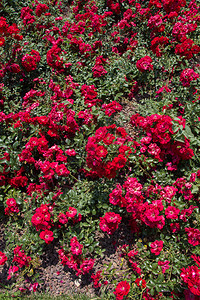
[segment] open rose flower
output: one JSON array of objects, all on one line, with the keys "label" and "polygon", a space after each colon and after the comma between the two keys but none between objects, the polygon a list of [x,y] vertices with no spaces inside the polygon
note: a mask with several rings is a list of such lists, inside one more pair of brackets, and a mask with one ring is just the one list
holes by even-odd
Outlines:
[{"label": "open rose flower", "polygon": [[153,70],[153,65],[151,64],[152,60],[151,57],[147,56],[144,57],[137,61],[136,66],[138,70],[142,72],[146,71],[150,71]]},{"label": "open rose flower", "polygon": [[151,246],[151,252],[155,254],[155,255],[159,255],[163,247],[163,241],[158,241],[157,239],[156,241],[151,243],[150,248]]},{"label": "open rose flower", "polygon": [[113,293],[115,294],[116,298],[116,300],[122,300],[124,296],[128,294],[130,289],[130,286],[128,282],[126,281],[121,281],[121,283],[120,281],[116,287],[115,291]]},{"label": "open rose flower", "polygon": [[44,230],[46,231],[42,231],[40,234],[40,238],[42,239],[48,244],[53,241],[54,237],[53,236],[53,232],[49,230]]},{"label": "open rose flower", "polygon": [[100,223],[99,225],[101,230],[108,233],[108,234],[112,234],[117,230],[118,226],[121,222],[122,219],[120,215],[113,212],[106,212],[105,216],[104,217],[100,217]]},{"label": "open rose flower", "polygon": [[170,206],[166,208],[165,213],[167,219],[177,219],[178,217],[178,215],[180,211],[179,209],[173,206]]}]

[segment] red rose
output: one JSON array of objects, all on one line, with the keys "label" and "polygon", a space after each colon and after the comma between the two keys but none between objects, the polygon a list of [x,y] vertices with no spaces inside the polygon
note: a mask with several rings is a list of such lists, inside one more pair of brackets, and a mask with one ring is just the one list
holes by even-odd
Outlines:
[{"label": "red rose", "polygon": [[166,208],[165,213],[167,219],[177,219],[178,217],[178,215],[180,211],[179,209],[173,206],[170,206]]},{"label": "red rose", "polygon": [[194,246],[196,246],[200,244],[200,231],[197,229],[189,227],[190,228],[185,228],[185,232],[187,233],[188,237],[188,243],[189,243]]},{"label": "red rose", "polygon": [[151,243],[150,248],[151,246],[151,252],[155,254],[155,255],[159,255],[163,247],[163,241],[158,241],[157,239],[156,241]]},{"label": "red rose", "polygon": [[5,254],[0,251],[0,265],[4,265],[7,260],[7,258]]},{"label": "red rose", "polygon": [[128,294],[130,289],[130,286],[128,282],[126,281],[121,281],[121,283],[120,281],[116,287],[115,291],[113,292],[116,296],[116,300],[122,300],[124,296]]},{"label": "red rose", "polygon": [[143,72],[145,71],[149,71],[153,70],[153,65],[151,64],[152,60],[151,57],[147,56],[144,57],[137,61],[136,66],[137,67],[139,71]]},{"label": "red rose", "polygon": [[40,238],[43,239],[48,245],[52,240],[53,242],[54,237],[53,236],[53,232],[48,230],[44,230],[46,231],[42,231],[40,234]]}]

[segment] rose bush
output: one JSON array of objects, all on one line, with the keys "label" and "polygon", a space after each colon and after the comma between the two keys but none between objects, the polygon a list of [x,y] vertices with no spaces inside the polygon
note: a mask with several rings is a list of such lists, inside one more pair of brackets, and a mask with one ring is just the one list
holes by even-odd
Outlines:
[{"label": "rose bush", "polygon": [[[200,259],[199,255],[200,235],[200,159],[199,54],[200,50],[199,9],[197,0],[144,1],[140,0],[100,1],[93,0],[71,1],[8,1],[1,0],[0,7],[0,189],[1,222],[4,226],[5,247],[0,249],[0,264],[6,271],[9,285],[3,286],[19,295],[43,290],[39,273],[43,251],[52,245],[56,248],[61,264],[80,278],[87,276],[92,280],[98,295],[110,299],[192,299],[200,296]],[[125,271],[120,273],[110,266],[95,272],[97,258],[103,257],[103,250],[96,235],[101,232],[106,240],[116,232],[120,234],[122,225],[131,230],[132,238],[129,244],[117,245],[119,258],[126,266]],[[132,103],[136,111],[129,116],[125,113]]]}]

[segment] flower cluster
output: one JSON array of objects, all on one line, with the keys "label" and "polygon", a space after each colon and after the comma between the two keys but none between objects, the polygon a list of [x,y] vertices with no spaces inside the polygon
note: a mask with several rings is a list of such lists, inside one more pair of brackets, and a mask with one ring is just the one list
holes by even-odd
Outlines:
[{"label": "flower cluster", "polygon": [[189,266],[185,269],[186,268],[182,268],[181,271],[182,271],[180,275],[182,280],[187,284],[190,291],[195,295],[196,295],[200,296],[200,269],[196,266]]},{"label": "flower cluster", "polygon": [[[141,145],[140,152],[144,153],[148,153],[152,155],[156,160],[162,161],[166,159],[166,157],[171,156],[173,161],[167,163],[168,170],[177,170],[177,164],[182,160],[186,160],[191,159],[194,155],[193,151],[190,147],[190,141],[186,137],[184,142],[177,141],[172,137],[180,130],[180,126],[185,127],[185,120],[181,117],[177,118],[177,120],[173,120],[170,116],[166,115],[161,115],[155,114],[147,117],[143,117],[138,114],[131,116],[131,124],[141,128],[145,131],[147,135],[140,140]],[[173,125],[176,121],[177,126],[174,132]]]},{"label": "flower cluster", "polygon": [[108,104],[103,104],[102,106],[102,110],[105,111],[105,115],[109,116],[109,117],[116,112],[120,112],[122,110],[122,106],[117,102],[115,101],[113,101]]},{"label": "flower cluster", "polygon": [[102,56],[98,56],[96,59],[96,61],[94,67],[92,69],[94,78],[95,77],[101,77],[107,74],[107,72],[103,66],[103,64],[107,63],[106,58],[105,60]]},{"label": "flower cluster", "polygon": [[5,209],[5,214],[8,215],[15,214],[19,213],[19,207],[14,198],[10,198],[6,200],[7,207]]},{"label": "flower cluster", "polygon": [[51,216],[52,210],[52,206],[51,208],[49,204],[42,204],[41,206],[37,208],[35,214],[32,216],[31,221],[33,225],[36,229],[38,231],[40,230],[47,231],[51,228],[52,224]]},{"label": "flower cluster", "polygon": [[169,42],[169,38],[162,36],[160,37],[155,37],[151,42],[151,49],[154,54],[156,54],[157,57],[161,57],[163,54],[163,52],[164,46],[168,44]]},{"label": "flower cluster", "polygon": [[188,237],[188,243],[189,243],[194,246],[196,246],[200,244],[200,233],[199,229],[194,229],[196,228],[187,227],[189,228],[185,228],[185,232],[187,233]]},{"label": "flower cluster", "polygon": [[[194,211],[197,206],[191,205],[185,203],[181,210],[173,204],[173,199],[181,194],[186,201],[194,199],[194,195],[190,192],[191,184],[187,182],[184,178],[178,178],[172,186],[166,186],[164,187],[156,185],[156,186],[151,185],[144,188],[142,184],[138,182],[137,178],[129,177],[123,185],[117,184],[115,189],[109,194],[109,200],[111,204],[126,208],[127,212],[131,214],[130,224],[134,232],[139,232],[138,224],[144,224],[151,228],[157,228],[162,230],[169,219],[171,223],[169,229],[173,232],[177,232],[180,228],[179,223],[173,221],[180,220],[186,223]],[[188,234],[188,242],[198,244],[198,238],[199,233],[198,229],[189,228],[185,228],[185,230]],[[154,199],[150,204],[147,199],[152,196]],[[157,244],[155,244],[156,248]]]},{"label": "flower cluster", "polygon": [[[118,127],[114,124],[110,126],[101,127],[97,129],[94,136],[88,138],[88,142],[86,146],[87,156],[86,160],[87,166],[92,170],[88,172],[88,175],[93,176],[112,178],[116,176],[118,170],[122,169],[126,165],[127,159],[131,152],[131,148],[127,144],[131,139],[126,132],[124,128]],[[112,157],[112,160],[108,159]]]},{"label": "flower cluster", "polygon": [[72,238],[70,242],[70,247],[71,247],[69,252],[66,252],[62,247],[58,252],[61,262],[61,264],[65,266],[66,265],[70,268],[76,271],[76,276],[83,275],[89,273],[93,268],[95,260],[93,259],[85,259],[83,255],[82,256],[82,251],[83,245],[79,243],[77,238],[76,236]]},{"label": "flower cluster", "polygon": [[63,50],[56,45],[52,45],[54,46],[47,52],[47,64],[54,69],[58,70],[60,72],[64,72],[64,65],[63,58],[58,55],[60,54],[61,56]]},{"label": "flower cluster", "polygon": [[186,87],[190,86],[191,81],[195,81],[199,78],[199,74],[195,73],[193,69],[192,69],[186,68],[188,69],[183,70],[180,75],[180,81],[182,82],[183,86],[187,86]]},{"label": "flower cluster", "polygon": [[186,57],[186,59],[188,59],[192,58],[194,54],[198,54],[200,51],[200,47],[194,44],[194,41],[192,39],[188,39],[186,38],[181,44],[177,44],[175,49],[175,53],[180,55]]},{"label": "flower cluster", "polygon": [[22,65],[27,72],[29,72],[33,71],[37,68],[37,64],[39,63],[41,58],[38,51],[32,49],[30,53],[31,54],[25,54],[22,58]]},{"label": "flower cluster", "polygon": [[69,207],[67,212],[65,214],[61,213],[59,214],[58,219],[59,217],[59,222],[62,224],[64,224],[68,223],[71,219],[72,224],[75,224],[81,221],[82,217],[80,213],[77,216],[77,209],[73,207]]},{"label": "flower cluster", "polygon": [[6,18],[5,18],[1,16],[0,19],[0,32],[1,36],[0,41],[0,47],[3,47],[5,44],[5,39],[10,36],[10,38],[11,36],[14,40],[19,41],[23,39],[23,36],[19,34],[20,32],[20,31],[19,27],[15,23],[10,26],[7,22]]},{"label": "flower cluster", "polygon": [[112,234],[116,231],[118,227],[121,222],[122,219],[120,215],[113,212],[107,212],[104,217],[100,217],[100,223],[99,225],[101,230],[108,233],[108,234]]},{"label": "flower cluster", "polygon": [[24,251],[25,250],[21,250],[22,246],[18,246],[13,250],[14,254],[13,263],[16,263],[21,269],[24,266],[28,267],[30,263],[31,259],[31,257],[26,255]]}]

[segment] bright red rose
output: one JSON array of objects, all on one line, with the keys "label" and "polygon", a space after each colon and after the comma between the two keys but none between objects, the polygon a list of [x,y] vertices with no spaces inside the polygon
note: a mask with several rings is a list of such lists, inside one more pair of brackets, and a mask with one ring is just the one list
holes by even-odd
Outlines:
[{"label": "bright red rose", "polygon": [[122,219],[120,215],[113,212],[106,212],[104,217],[100,217],[100,223],[99,225],[101,230],[108,233],[108,234],[112,234],[117,230],[118,226],[121,222],[121,218]]},{"label": "bright red rose", "polygon": [[93,76],[96,77],[100,77],[105,75],[106,73],[107,75],[107,72],[102,65],[96,65],[92,68],[93,74]]},{"label": "bright red rose", "polygon": [[71,249],[71,253],[75,255],[81,255],[82,253],[82,251],[83,245],[78,242],[77,237],[73,237],[70,242]]},{"label": "bright red rose", "polygon": [[5,254],[0,251],[0,265],[4,265],[7,260],[7,258]]},{"label": "bright red rose", "polygon": [[39,18],[42,14],[43,13],[44,13],[50,8],[45,4],[43,4],[39,3],[36,8],[35,13]]},{"label": "bright red rose", "polygon": [[180,75],[180,81],[182,82],[183,86],[187,87],[190,86],[191,81],[194,81],[198,79],[199,78],[199,74],[195,73],[193,69],[186,68],[188,69],[183,70],[181,74]]},{"label": "bright red rose", "polygon": [[137,67],[139,71],[143,72],[145,71],[149,71],[153,70],[153,65],[151,64],[152,60],[151,57],[147,56],[144,57],[137,61],[136,66]]},{"label": "bright red rose", "polygon": [[128,294],[130,289],[130,284],[126,281],[121,281],[121,283],[120,281],[116,287],[115,291],[113,293],[115,294],[116,298],[116,300],[122,300],[124,296]]},{"label": "bright red rose", "polygon": [[158,241],[157,239],[156,241],[151,243],[150,248],[151,246],[151,252],[155,254],[155,255],[159,255],[163,247],[163,241]]},{"label": "bright red rose", "polygon": [[179,209],[173,206],[168,206],[165,211],[166,218],[169,219],[177,219],[178,217],[178,215],[180,211]]},{"label": "bright red rose", "polygon": [[9,207],[13,207],[14,205],[14,208],[17,204],[15,199],[13,198],[8,198],[6,202],[7,206]]},{"label": "bright red rose", "polygon": [[197,229],[189,227],[190,228],[185,228],[185,232],[187,233],[188,237],[188,243],[189,243],[194,246],[196,246],[200,244],[200,233],[199,229]]},{"label": "bright red rose", "polygon": [[54,237],[53,236],[53,232],[48,230],[44,230],[46,231],[42,231],[40,234],[40,238],[44,240],[47,244],[49,244],[53,241]]},{"label": "bright red rose", "polygon": [[69,207],[68,211],[69,210],[70,211],[66,212],[66,216],[70,218],[74,218],[76,216],[77,212],[77,210],[73,207]]}]

